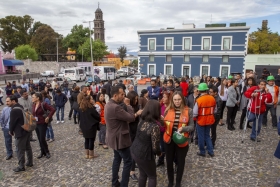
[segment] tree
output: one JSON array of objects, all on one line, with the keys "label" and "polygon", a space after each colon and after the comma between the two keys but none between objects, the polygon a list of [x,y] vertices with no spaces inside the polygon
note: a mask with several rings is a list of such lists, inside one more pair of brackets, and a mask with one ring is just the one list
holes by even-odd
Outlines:
[{"label": "tree", "polygon": [[89,28],[87,27],[84,28],[83,25],[75,25],[71,30],[71,34],[69,34],[63,39],[62,43],[63,47],[67,49],[69,47],[74,50],[78,50],[79,46],[83,45],[89,38],[90,32],[89,33]]},{"label": "tree", "polygon": [[259,29],[259,30],[254,32],[250,34],[248,50],[249,55],[250,54],[273,54],[280,51],[280,37],[278,33],[272,33],[271,31],[263,29]]},{"label": "tree", "polygon": [[118,47],[119,56],[121,60],[121,61],[123,65],[123,60],[126,55],[127,50],[126,47],[122,46],[121,45],[119,49]]},{"label": "tree", "polygon": [[136,59],[134,60],[133,60],[131,64],[135,67],[138,67],[138,60]]},{"label": "tree", "polygon": [[15,48],[16,59],[24,60],[25,59],[32,59],[33,61],[38,60],[38,56],[34,48],[33,48],[29,45],[21,45]]},{"label": "tree", "polygon": [[10,52],[16,47],[20,45],[29,44],[32,36],[38,27],[38,25],[42,25],[42,23],[38,22],[34,22],[34,20],[31,16],[27,15],[23,16],[24,17],[10,15],[0,19],[0,35],[1,41],[0,46],[5,52],[9,51]]},{"label": "tree", "polygon": [[[107,51],[108,47],[100,40],[94,40],[96,41],[92,41],[92,46],[93,60],[96,61],[100,60],[106,55],[110,53],[108,52]],[[82,54],[82,49],[84,49],[83,52],[84,59],[88,61],[91,61],[90,44],[90,39],[88,38],[85,43],[78,48],[78,53],[81,54]]]},{"label": "tree", "polygon": [[50,26],[46,25],[41,25],[36,31],[34,35],[33,35],[30,43],[33,48],[35,48],[36,52],[39,54],[56,54],[57,52],[57,42],[56,38],[60,38],[58,40],[59,52],[63,51],[62,47],[62,43],[61,40],[62,36],[55,32]]}]

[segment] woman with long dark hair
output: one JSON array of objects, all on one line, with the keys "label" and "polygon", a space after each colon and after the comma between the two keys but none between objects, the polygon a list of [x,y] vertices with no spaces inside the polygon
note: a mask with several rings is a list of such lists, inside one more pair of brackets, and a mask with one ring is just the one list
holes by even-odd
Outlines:
[{"label": "woman with long dark hair", "polygon": [[49,152],[48,145],[45,138],[48,125],[52,117],[56,110],[45,102],[43,102],[43,98],[41,93],[35,93],[32,95],[33,109],[33,115],[36,119],[37,123],[36,132],[39,142],[41,150],[41,154],[37,157],[39,159],[45,156],[47,157],[45,158],[49,158],[51,157]]},{"label": "woman with long dark hair", "polygon": [[85,95],[87,96],[83,96],[79,107],[80,123],[80,127],[83,133],[83,135],[85,139],[84,145],[85,149],[85,158],[88,159],[92,159],[97,157],[100,155],[94,154],[94,143],[96,136],[97,131],[97,127],[99,124],[100,120],[100,116],[93,105],[94,103],[93,97],[89,95]]},{"label": "woman with long dark hair", "polygon": [[240,92],[238,86],[238,80],[234,79],[231,79],[231,85],[228,90],[228,98],[226,102],[227,110],[227,125],[228,130],[235,130],[234,123],[235,117],[238,110],[238,108],[240,103],[241,95],[240,97]]},{"label": "woman with long dark hair", "polygon": [[141,92],[140,97],[138,102],[139,104],[139,109],[143,109],[148,101],[149,101],[148,92],[148,90],[147,89],[143,89]]},{"label": "woman with long dark hair", "polygon": [[12,86],[10,82],[8,82],[5,89],[6,93],[6,95],[7,97],[13,94],[13,92],[12,94],[13,90]]},{"label": "woman with long dark hair", "polygon": [[154,100],[149,100],[141,115],[142,120],[139,124],[137,130],[137,134],[133,143],[131,147],[131,155],[133,159],[137,163],[139,170],[140,174],[138,184],[139,187],[145,187],[146,185],[147,178],[149,179],[148,184],[149,187],[156,187],[157,183],[156,167],[155,162],[155,155],[161,156],[160,145],[159,143],[160,139],[160,132],[159,127],[157,123],[160,119],[160,106],[158,101]]},{"label": "woman with long dark hair", "polygon": [[214,86],[216,86],[218,88],[221,84],[221,78],[219,77],[215,77],[214,80]]},{"label": "woman with long dark hair", "polygon": [[[130,104],[134,110],[135,114],[139,109],[138,99],[138,95],[135,91],[131,91],[127,93],[127,98],[130,99]],[[139,116],[137,116],[134,122],[129,123],[130,131],[131,142],[133,143],[134,140],[136,136],[137,128],[138,124],[140,119]],[[133,181],[138,181],[138,179],[136,175],[135,174],[135,162],[133,159],[132,164],[131,170],[130,172],[130,176]]]},{"label": "woman with long dark hair", "polygon": [[221,85],[218,87],[219,95],[222,101],[221,112],[220,118],[219,125],[222,126],[224,125],[223,120],[223,116],[224,110],[226,106],[226,102],[228,97],[228,86],[227,86],[228,84],[227,79],[224,79],[221,81]]},{"label": "woman with long dark hair", "polygon": [[[240,127],[238,128],[243,129],[243,123],[246,116],[247,111],[247,107],[249,100],[244,94],[249,88],[253,86],[257,86],[255,79],[252,77],[248,77],[250,78],[247,78],[242,88],[241,93],[242,97],[241,98],[240,105],[240,109],[242,112],[240,120]],[[249,124],[249,122],[247,122],[247,128],[252,128]]]},{"label": "woman with long dark hair", "polygon": [[175,91],[172,96],[169,106],[165,110],[166,115],[164,116],[165,128],[166,129],[164,134],[165,150],[167,166],[168,182],[169,180],[168,187],[173,187],[174,179],[174,171],[173,162],[176,156],[177,161],[177,165],[176,186],[177,187],[181,186],[182,177],[184,172],[185,164],[185,158],[187,154],[189,148],[188,141],[185,141],[179,144],[175,143],[172,137],[174,133],[179,133],[185,137],[185,138],[189,138],[189,133],[194,130],[193,113],[192,109],[188,108],[186,104],[185,99],[181,92]]}]

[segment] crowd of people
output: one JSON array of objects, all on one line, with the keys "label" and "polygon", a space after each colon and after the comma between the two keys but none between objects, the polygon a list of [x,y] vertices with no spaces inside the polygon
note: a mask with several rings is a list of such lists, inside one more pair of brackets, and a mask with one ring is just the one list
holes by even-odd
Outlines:
[{"label": "crowd of people", "polygon": [[[33,135],[22,128],[24,121],[22,110],[31,112],[37,121],[36,133],[41,150],[37,158],[51,158],[48,143],[54,141],[54,133],[52,128],[53,116],[56,112],[56,124],[64,123],[64,108],[69,99],[70,107],[68,119],[71,120],[73,114],[74,124],[79,124],[79,132],[84,138],[85,159],[93,159],[99,156],[94,149],[96,137],[98,137],[98,144],[105,149],[113,148],[112,179],[112,186],[128,186],[129,180],[137,181],[140,187],[146,186],[147,179],[149,187],[155,187],[157,183],[156,168],[166,164],[168,183],[168,187],[180,187],[185,166],[185,161],[191,142],[198,146],[197,156],[204,157],[208,154],[211,158],[215,156],[214,150],[217,144],[217,130],[226,123],[229,131],[236,130],[236,117],[239,110],[241,115],[239,129],[252,128],[250,140],[260,142],[258,136],[262,127],[266,128],[268,124],[267,115],[270,110],[272,118],[272,127],[277,128],[276,108],[278,103],[280,78],[280,68],[277,76],[264,74],[259,80],[253,72],[246,73],[245,78],[238,75],[222,79],[209,76],[197,77],[182,77],[181,80],[172,77],[162,80],[158,77],[150,82],[150,86],[140,91],[138,96],[137,78],[127,86],[120,80],[113,83],[109,80],[106,84],[102,82],[98,85],[94,82],[86,84],[80,87],[75,84],[68,91],[68,84],[64,82],[62,86],[54,79],[52,83],[40,81],[36,89],[32,81],[27,85],[24,80],[21,85],[16,86],[15,82],[6,86],[6,106],[2,111],[0,121],[4,135],[7,155],[6,160],[13,158],[12,135],[16,138],[15,144],[17,150],[18,166],[13,171],[18,172],[25,171],[25,166],[33,167],[32,147],[29,141],[34,141]],[[121,180],[119,182],[119,168],[123,160],[123,168]],[[4,90],[0,89],[0,105]],[[139,176],[134,172],[137,166],[139,170]],[[226,120],[222,119],[226,110]],[[28,155],[25,163],[25,151]]]}]

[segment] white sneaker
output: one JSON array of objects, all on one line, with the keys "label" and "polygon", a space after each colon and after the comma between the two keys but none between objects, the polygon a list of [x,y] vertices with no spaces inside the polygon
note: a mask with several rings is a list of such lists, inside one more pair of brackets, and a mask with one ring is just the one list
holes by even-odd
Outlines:
[{"label": "white sneaker", "polygon": [[64,123],[64,121],[61,121],[61,123]]},{"label": "white sneaker", "polygon": [[60,122],[61,121],[57,121],[56,124],[59,124]]},{"label": "white sneaker", "polygon": [[50,139],[49,142],[49,143],[54,141],[54,139]]}]

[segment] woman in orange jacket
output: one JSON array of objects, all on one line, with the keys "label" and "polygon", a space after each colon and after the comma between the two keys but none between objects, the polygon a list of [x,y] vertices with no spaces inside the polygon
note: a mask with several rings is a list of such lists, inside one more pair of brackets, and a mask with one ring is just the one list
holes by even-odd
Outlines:
[{"label": "woman in orange jacket", "polygon": [[99,128],[100,130],[98,134],[99,140],[99,145],[103,145],[101,146],[105,149],[108,149],[108,147],[105,142],[106,132],[106,124],[104,114],[104,110],[106,102],[105,101],[105,95],[101,93],[99,93],[96,98],[96,102],[95,105],[96,109],[100,116],[101,120],[99,124]]},{"label": "woman in orange jacket", "polygon": [[189,137],[189,132],[193,131],[194,129],[193,114],[192,109],[188,108],[186,105],[185,99],[181,92],[175,91],[173,94],[169,105],[166,109],[166,114],[164,118],[165,126],[165,132],[163,137],[165,144],[165,149],[167,168],[168,179],[169,183],[168,182],[168,187],[173,187],[174,179],[174,173],[173,162],[176,155],[177,163],[177,170],[176,183],[175,187],[180,187],[185,165],[185,158],[187,154],[189,148],[188,141],[180,144],[176,144],[173,139],[173,133],[177,133],[177,132],[181,134],[187,138]]}]

